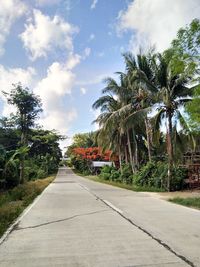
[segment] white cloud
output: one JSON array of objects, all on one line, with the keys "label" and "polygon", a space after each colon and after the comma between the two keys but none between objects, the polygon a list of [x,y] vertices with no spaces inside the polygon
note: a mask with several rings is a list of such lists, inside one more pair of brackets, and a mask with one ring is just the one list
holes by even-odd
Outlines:
[{"label": "white cloud", "polygon": [[199,0],[167,0],[144,0],[146,1],[138,0],[133,0],[129,5],[127,9],[119,13],[119,22],[118,29],[119,31],[130,30],[133,32],[130,42],[130,49],[134,52],[138,52],[139,47],[148,48],[149,45],[156,45],[157,50],[162,51],[168,47],[171,43],[172,39],[176,37],[177,30],[182,27],[189,23],[196,17],[200,17],[200,4]]},{"label": "white cloud", "polygon": [[71,108],[71,110],[66,109],[62,108],[64,109],[55,110],[51,112],[43,118],[40,119],[39,122],[44,128],[45,129],[53,130],[52,129],[58,130],[59,133],[66,136],[71,124],[77,117],[77,112],[75,108]]},{"label": "white cloud", "polygon": [[[71,95],[73,86],[75,82],[75,75],[72,71],[72,67],[74,67],[76,63],[70,63],[69,61],[63,64],[56,62],[49,66],[46,77],[36,82],[34,78],[36,74],[34,69],[30,67],[26,69],[16,68],[12,68],[6,69],[4,66],[0,65],[0,87],[3,91],[10,92],[13,87],[12,84],[17,84],[15,83],[21,82],[22,86],[25,87],[33,88],[33,92],[41,98],[43,106],[43,112],[38,122],[41,125],[46,129],[52,130],[53,129],[58,130],[61,134],[66,135],[69,129],[71,124],[77,117],[77,110],[73,107],[66,106],[66,100],[64,99],[67,95]],[[3,102],[3,110],[1,115],[5,116],[9,116],[11,112],[15,112],[16,111],[14,107],[7,104],[7,100],[0,90],[0,97]],[[78,55],[74,55],[75,59]],[[77,60],[76,64],[80,63]]]},{"label": "white cloud", "polygon": [[54,111],[57,111],[58,107],[62,106],[62,97],[63,97],[67,94],[71,94],[72,86],[74,84],[75,76],[71,70],[67,68],[66,64],[61,64],[57,62],[55,62],[48,68],[47,72],[47,76],[39,82],[35,90],[37,94],[39,94],[41,97],[45,113],[50,113]]},{"label": "white cloud", "polygon": [[95,9],[98,2],[98,0],[93,0],[93,1],[90,8],[93,9]]},{"label": "white cloud", "polygon": [[12,112],[15,110],[12,105],[8,105],[6,99],[2,93],[3,90],[4,91],[9,93],[13,87],[13,84],[17,84],[17,83],[21,82],[22,86],[24,86],[31,87],[33,83],[33,79],[35,74],[35,70],[32,68],[23,69],[19,68],[10,68],[6,69],[4,66],[0,65],[0,87],[2,91],[1,91],[0,92],[0,97],[4,102],[4,104],[2,114],[4,116],[9,116],[11,112]]},{"label": "white cloud", "polygon": [[98,57],[103,57],[105,54],[105,52],[103,51],[98,53],[97,54]]},{"label": "white cloud", "polygon": [[89,37],[89,41],[91,41],[95,39],[95,34],[91,33]]},{"label": "white cloud", "polygon": [[60,0],[35,0],[37,6],[42,6],[40,7],[44,6],[57,5],[62,1]]},{"label": "white cloud", "polygon": [[40,120],[40,124],[44,126],[44,128],[49,129],[54,129],[58,130],[62,134],[67,134],[71,122],[74,121],[77,116],[77,111],[73,108],[69,109],[66,105],[65,99],[67,95],[71,95],[72,91],[75,81],[75,74],[71,71],[74,66],[79,63],[80,59],[79,55],[71,55],[69,60],[64,64],[58,63],[60,62],[55,62],[48,68],[46,77],[39,81],[37,85],[34,90],[36,94],[40,95],[43,105],[44,110],[43,115]]},{"label": "white cloud", "polygon": [[1,56],[4,52],[4,45],[6,41],[6,37],[7,37],[10,31],[11,27],[16,20],[17,19],[24,14],[26,10],[26,6],[25,5],[22,1],[18,0],[2,0],[0,4],[0,54]]},{"label": "white cloud", "polygon": [[79,30],[77,28],[65,21],[59,16],[55,16],[51,19],[49,16],[45,15],[40,11],[35,9],[33,12],[34,20],[29,20],[25,26],[25,31],[19,36],[23,42],[25,48],[30,54],[31,59],[34,60],[40,57],[46,57],[48,52],[52,51],[56,48],[65,49],[69,52],[73,52],[73,45],[72,38],[73,34]]},{"label": "white cloud", "polygon": [[67,64],[66,62],[66,67],[69,69],[73,69],[74,67],[80,63],[82,57],[80,55],[76,54],[70,53],[68,57]]},{"label": "white cloud", "polygon": [[84,51],[83,58],[83,59],[87,58],[90,54],[91,52],[91,48],[87,47],[86,47]]},{"label": "white cloud", "polygon": [[87,91],[86,88],[82,87],[81,86],[80,90],[83,95],[85,95]]}]

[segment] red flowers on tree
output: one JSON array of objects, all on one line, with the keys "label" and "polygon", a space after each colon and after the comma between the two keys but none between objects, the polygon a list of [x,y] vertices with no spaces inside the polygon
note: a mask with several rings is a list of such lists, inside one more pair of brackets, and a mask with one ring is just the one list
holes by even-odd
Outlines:
[{"label": "red flowers on tree", "polygon": [[99,147],[82,148],[78,147],[73,149],[73,154],[76,156],[81,158],[82,159],[86,159],[94,161],[110,161],[110,160],[114,161],[118,160],[117,157],[112,155],[112,151],[108,150],[107,150],[104,152],[101,151],[103,150]]}]

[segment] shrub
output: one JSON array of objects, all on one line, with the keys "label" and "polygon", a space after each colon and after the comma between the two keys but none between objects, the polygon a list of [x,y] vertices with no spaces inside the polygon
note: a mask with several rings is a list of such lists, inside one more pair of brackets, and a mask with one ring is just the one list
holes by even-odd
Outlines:
[{"label": "shrub", "polygon": [[82,173],[86,172],[89,173],[87,172],[91,173],[89,167],[89,163],[87,159],[81,159],[74,157],[72,157],[71,162],[76,170],[77,170]]},{"label": "shrub", "polygon": [[41,179],[47,176],[47,174],[45,170],[41,168],[37,170],[37,177],[35,178],[40,179]]},{"label": "shrub", "polygon": [[122,171],[120,175],[120,178],[121,182],[125,183],[126,184],[132,184],[132,177],[133,179],[132,174],[132,170],[130,164],[124,164],[122,167]]},{"label": "shrub", "polygon": [[[144,166],[135,174],[133,176],[133,183],[138,186],[143,186],[154,187],[164,189],[168,188],[167,187],[167,182],[168,164],[165,162],[149,162]],[[182,189],[184,185],[184,180],[186,177],[186,172],[183,168],[179,167],[175,166],[177,167],[173,167],[172,173],[171,184],[171,190],[173,191]]]},{"label": "shrub", "polygon": [[111,170],[110,180],[111,179],[113,181],[121,182],[120,175],[120,171],[118,170],[112,169],[114,170]]},{"label": "shrub", "polygon": [[102,167],[100,175],[99,174],[100,178],[101,178],[105,180],[111,180],[113,179],[115,175],[113,174],[118,170],[113,166],[106,165]]}]

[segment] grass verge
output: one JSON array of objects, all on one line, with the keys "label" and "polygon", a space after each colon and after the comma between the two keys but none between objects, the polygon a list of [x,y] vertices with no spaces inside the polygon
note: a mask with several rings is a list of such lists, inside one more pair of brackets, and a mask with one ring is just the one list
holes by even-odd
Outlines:
[{"label": "grass verge", "polygon": [[193,197],[183,198],[178,197],[170,199],[169,200],[169,201],[177,204],[183,205],[188,207],[192,207],[198,209],[200,209],[200,197]]},{"label": "grass verge", "polygon": [[137,186],[132,184],[130,185],[118,182],[107,180],[105,180],[96,175],[84,175],[76,170],[74,169],[72,169],[74,173],[78,175],[93,181],[97,182],[114,186],[129,190],[130,190],[138,192],[164,192],[166,191],[158,188],[151,187],[147,187]]},{"label": "grass verge", "polygon": [[49,184],[54,180],[55,176],[55,174],[44,179],[40,179],[33,181],[28,182],[22,185],[20,185],[16,187],[11,190],[9,190],[0,194],[0,238],[10,225],[22,212]]}]

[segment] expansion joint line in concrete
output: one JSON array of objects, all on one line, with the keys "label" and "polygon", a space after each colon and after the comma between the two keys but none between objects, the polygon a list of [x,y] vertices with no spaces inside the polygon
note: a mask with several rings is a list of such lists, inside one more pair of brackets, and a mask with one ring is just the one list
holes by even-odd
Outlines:
[{"label": "expansion joint line in concrete", "polygon": [[146,234],[162,246],[173,254],[177,257],[179,258],[190,266],[193,267],[197,267],[196,265],[184,256],[180,254],[175,251],[167,244],[158,238],[153,235],[148,231],[142,227],[133,222],[132,220],[123,214],[120,210],[116,208],[107,201],[103,199],[90,190],[90,189],[83,185],[79,183],[79,184],[83,189],[87,191],[97,199],[95,200],[99,200],[102,202],[111,209],[117,213],[124,219],[129,222],[129,223],[137,228]]}]

